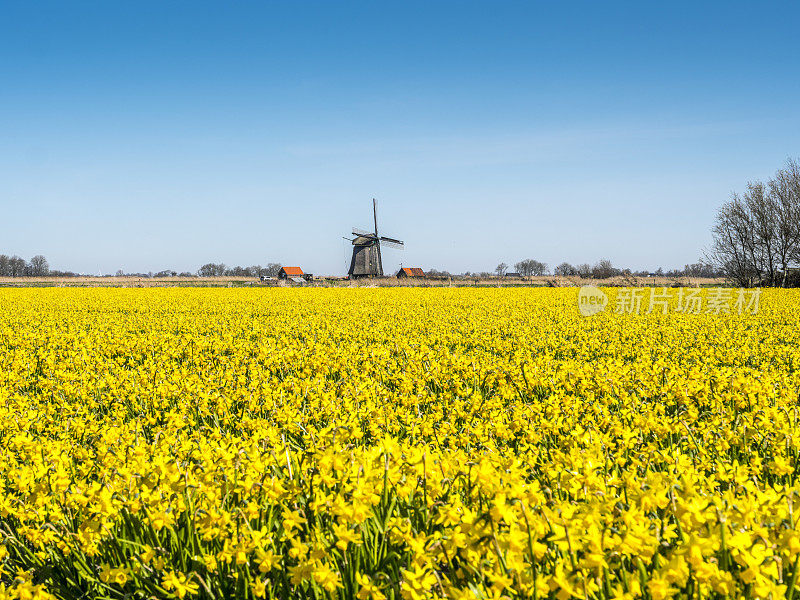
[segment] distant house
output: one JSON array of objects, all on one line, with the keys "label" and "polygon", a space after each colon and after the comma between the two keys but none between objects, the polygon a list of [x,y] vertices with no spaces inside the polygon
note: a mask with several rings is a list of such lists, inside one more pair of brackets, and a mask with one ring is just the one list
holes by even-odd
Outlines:
[{"label": "distant house", "polygon": [[424,271],[420,268],[401,268],[398,272],[396,276],[399,278],[412,277],[425,277]]},{"label": "distant house", "polygon": [[505,275],[505,277],[519,278],[522,277],[520,273],[516,272],[506,272]]},{"label": "distant house", "polygon": [[282,267],[281,268],[278,274],[278,279],[297,278],[301,278],[304,274],[300,267],[292,266]]}]

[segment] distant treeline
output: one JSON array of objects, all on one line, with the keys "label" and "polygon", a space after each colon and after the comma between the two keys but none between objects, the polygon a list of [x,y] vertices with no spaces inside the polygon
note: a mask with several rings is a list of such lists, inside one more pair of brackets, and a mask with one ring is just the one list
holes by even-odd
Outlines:
[{"label": "distant treeline", "polygon": [[[256,265],[245,267],[238,266],[229,267],[221,263],[208,263],[202,266],[195,272],[180,272],[171,269],[167,269],[156,272],[126,272],[121,269],[115,272],[115,276],[138,277],[205,277],[238,276],[245,277],[276,276],[281,268],[281,264],[269,262],[266,266]],[[70,271],[50,270],[48,260],[42,255],[35,256],[28,261],[16,255],[12,256],[0,254],[0,277],[43,277],[47,276],[60,277],[77,277],[86,275]]]},{"label": "distant treeline", "polygon": [[40,255],[35,256],[28,261],[16,255],[10,256],[4,254],[0,254],[0,276],[9,277],[18,277],[33,276],[37,277],[53,275],[62,275],[62,273],[55,271],[51,271],[47,260],[44,256]]},{"label": "distant treeline", "polygon": [[248,267],[243,267],[239,266],[233,267],[228,267],[224,264],[220,263],[207,263],[201,267],[197,272],[197,276],[204,277],[235,276],[250,277],[268,276],[273,277],[277,276],[282,266],[277,263],[269,263],[265,266],[255,265]]},{"label": "distant treeline", "polygon": [[121,270],[116,272],[116,276],[126,276],[149,277],[163,278],[168,277],[216,277],[229,276],[244,277],[277,276],[280,269],[281,265],[277,263],[269,263],[265,266],[257,265],[246,267],[237,266],[233,267],[229,267],[222,263],[207,263],[202,266],[195,272],[178,272],[174,270],[168,269],[157,272],[139,273],[126,273]]},{"label": "distant treeline", "polygon": [[[601,279],[624,275],[643,277],[652,276],[680,277],[685,276],[709,278],[722,277],[726,275],[725,270],[703,262],[687,265],[682,269],[665,270],[660,268],[653,272],[641,271],[614,267],[610,260],[602,260],[592,265],[586,263],[573,266],[565,261],[552,270],[553,276],[576,276],[584,278]],[[115,276],[156,278],[177,277],[220,277],[224,276],[243,277],[276,277],[281,267],[279,263],[270,262],[265,265],[239,266],[229,267],[222,263],[206,263],[195,272],[179,272],[170,268],[156,272],[126,272],[121,269],[116,272]],[[16,255],[10,257],[0,253],[0,277],[41,277],[45,276],[68,277],[85,276],[76,272],[51,270],[47,259],[40,254],[27,261]],[[502,277],[517,274],[524,277],[552,275],[547,264],[533,259],[526,259],[514,264],[514,272],[510,271],[508,265],[500,263],[493,272],[473,272],[469,271],[459,274],[454,274],[448,271],[431,268],[424,272],[430,277],[475,277],[479,278]]]},{"label": "distant treeline", "polygon": [[576,277],[591,279],[606,279],[617,276],[627,276],[646,277],[650,276],[671,277],[719,278],[724,276],[723,270],[711,264],[703,262],[685,265],[683,269],[676,269],[666,270],[659,268],[654,271],[636,271],[626,268],[615,267],[610,260],[605,259],[599,261],[593,265],[586,263],[575,265],[563,262],[550,271],[547,264],[533,259],[526,259],[514,264],[514,271],[510,271],[509,266],[505,263],[500,263],[493,272],[467,272],[460,274],[452,274],[446,270],[428,269],[425,274],[434,277],[475,277],[479,278],[502,277],[516,275],[524,277],[553,275],[553,276]]}]

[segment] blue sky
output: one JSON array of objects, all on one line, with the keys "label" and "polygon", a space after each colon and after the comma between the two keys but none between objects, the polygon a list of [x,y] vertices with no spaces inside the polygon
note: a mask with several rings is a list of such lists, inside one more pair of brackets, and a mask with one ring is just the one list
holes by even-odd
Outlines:
[{"label": "blue sky", "polygon": [[700,258],[716,208],[750,179],[767,178],[790,157],[800,157],[800,7],[797,3],[335,2],[2,2],[0,15],[0,253],[47,256],[53,267],[88,272],[192,270],[209,261],[246,265],[275,261],[323,274],[344,274],[350,251],[341,236],[371,221],[371,198],[377,197],[382,231],[406,241],[406,250],[384,252],[386,270],[400,264],[460,271],[492,270],[500,261],[593,262],[603,257],[633,269],[680,266]]}]

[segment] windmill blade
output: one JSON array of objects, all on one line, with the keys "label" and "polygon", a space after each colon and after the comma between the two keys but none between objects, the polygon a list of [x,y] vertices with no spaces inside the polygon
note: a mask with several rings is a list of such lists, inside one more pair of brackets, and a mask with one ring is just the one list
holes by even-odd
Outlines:
[{"label": "windmill blade", "polygon": [[398,244],[404,244],[404,242],[400,240],[383,236],[381,236],[380,239],[381,241],[390,242]]},{"label": "windmill blade", "polygon": [[374,233],[370,232],[357,228],[354,227],[352,230],[352,234],[357,236],[368,237],[374,237]]},{"label": "windmill blade", "polygon": [[385,238],[380,238],[381,243],[387,247],[399,249],[404,249],[404,244],[402,241]]}]

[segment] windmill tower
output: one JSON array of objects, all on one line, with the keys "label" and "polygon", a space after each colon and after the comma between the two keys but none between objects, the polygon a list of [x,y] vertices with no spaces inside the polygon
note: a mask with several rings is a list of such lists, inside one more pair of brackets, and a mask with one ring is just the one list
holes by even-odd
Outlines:
[{"label": "windmill tower", "polygon": [[351,231],[354,239],[346,238],[353,244],[351,263],[347,274],[352,277],[370,277],[383,276],[383,272],[381,252],[381,244],[394,248],[402,249],[404,245],[403,241],[383,236],[379,236],[377,224],[376,202],[373,198],[374,233],[369,232],[355,228]]}]

